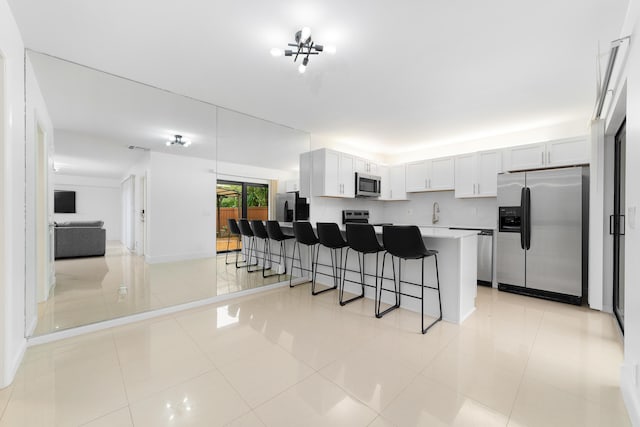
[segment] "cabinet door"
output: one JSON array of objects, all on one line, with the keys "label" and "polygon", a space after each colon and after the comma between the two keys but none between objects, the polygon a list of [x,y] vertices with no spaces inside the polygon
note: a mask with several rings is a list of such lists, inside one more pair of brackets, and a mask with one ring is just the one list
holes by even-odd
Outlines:
[{"label": "cabinet door", "polygon": [[367,169],[368,169],[368,173],[372,175],[381,175],[380,170],[380,168],[383,166],[376,165],[378,164],[372,162],[368,162]]},{"label": "cabinet door", "polygon": [[391,168],[384,166],[379,166],[376,173],[380,176],[381,180],[381,194],[378,200],[391,200],[391,186],[389,170]]},{"label": "cabinet door", "polygon": [[314,163],[314,180],[317,178],[322,180],[324,184],[324,191],[320,194],[316,194],[314,195],[329,196],[341,196],[341,187],[339,181],[339,165],[340,157],[338,152],[329,150],[325,150],[324,155],[323,170],[316,172]]},{"label": "cabinet door", "polygon": [[535,145],[530,145],[512,148],[508,150],[510,158],[509,166],[509,170],[522,170],[539,168],[545,166],[546,161],[545,157],[545,144],[533,144]]},{"label": "cabinet door", "polygon": [[474,197],[476,192],[476,181],[475,172],[476,160],[477,158],[475,154],[468,154],[455,157],[455,197],[457,198]]},{"label": "cabinet door", "polygon": [[[389,167],[388,179],[389,183],[389,189],[390,193],[389,198],[392,200],[403,200],[407,198],[406,189],[406,168],[404,164]],[[383,186],[384,189],[384,183]]]},{"label": "cabinet door", "polygon": [[341,153],[340,155],[339,178],[339,182],[341,185],[341,196],[346,197],[355,197],[355,159],[353,156]]},{"label": "cabinet door", "polygon": [[547,164],[550,166],[558,166],[573,165],[589,163],[589,146],[587,138],[579,138],[581,139],[561,140],[547,143]]},{"label": "cabinet door", "polygon": [[453,190],[455,178],[454,173],[454,158],[442,158],[440,159],[434,159],[430,161],[429,187],[429,190],[437,191],[442,190]]},{"label": "cabinet door", "polygon": [[476,173],[476,196],[497,197],[497,175],[502,169],[502,151],[488,151],[486,152],[481,152],[477,154]]},{"label": "cabinet door", "polygon": [[368,163],[365,159],[359,158],[354,158],[354,171],[357,172],[364,173],[368,173]]},{"label": "cabinet door", "polygon": [[427,190],[427,161],[422,161],[418,162],[414,162],[406,164],[406,192],[418,192]]}]

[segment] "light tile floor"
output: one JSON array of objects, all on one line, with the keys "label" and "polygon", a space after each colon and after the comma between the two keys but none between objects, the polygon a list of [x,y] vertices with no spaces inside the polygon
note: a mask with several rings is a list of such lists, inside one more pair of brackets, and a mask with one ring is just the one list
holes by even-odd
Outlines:
[{"label": "light tile floor", "polygon": [[344,308],[337,305],[335,291],[311,298],[307,284],[293,289],[284,288],[70,339],[29,348],[13,386],[0,391],[0,426],[220,426],[448,426],[626,426],[630,423],[622,401],[618,378],[622,355],[621,341],[611,315],[581,308],[504,293],[486,288],[479,288],[476,312],[462,325],[440,322],[424,336],[418,333],[419,315],[399,309],[382,319],[375,319],[371,300],[360,300]]},{"label": "light tile floor", "polygon": [[[260,272],[250,274],[244,269],[236,269],[234,264],[226,265],[224,254],[209,258],[157,264],[147,264],[143,257],[132,254],[120,243],[109,241],[105,256],[56,260],[55,265],[57,283],[48,301],[38,304],[38,323],[34,332],[36,336],[106,320],[218,296],[288,280],[285,275],[263,278]],[[235,253],[229,255],[230,262],[235,260]]]}]

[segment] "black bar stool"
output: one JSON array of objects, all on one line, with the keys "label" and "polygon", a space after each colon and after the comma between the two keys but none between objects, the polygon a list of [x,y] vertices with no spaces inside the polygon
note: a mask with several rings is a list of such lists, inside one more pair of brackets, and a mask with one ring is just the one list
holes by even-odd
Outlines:
[{"label": "black bar stool", "polygon": [[[295,240],[293,249],[290,274],[290,287],[294,287],[305,283],[300,283],[296,285],[292,285],[292,281],[294,268],[295,254],[296,246],[298,249],[298,254],[299,270],[302,275],[302,271],[311,272],[312,282],[315,278],[314,274],[315,268],[314,257],[319,241],[314,232],[310,222],[302,221],[294,221],[293,226],[294,236]],[[302,267],[302,262],[301,258],[300,245],[307,245],[309,252],[309,260],[311,265],[310,269]]]},{"label": "black bar stool", "polygon": [[[315,225],[317,225],[318,238],[321,245],[327,247],[330,251],[331,258],[332,276],[334,282],[334,286],[317,292],[315,290],[315,275],[312,284],[312,295],[315,295],[332,290],[337,289],[341,281],[342,273],[342,259],[343,249],[349,245],[347,243],[343,238],[337,223],[318,223]],[[315,274],[317,276],[319,249],[316,253],[316,263]],[[340,251],[338,260],[338,250]]]},{"label": "black bar stool", "polygon": [[[229,218],[228,221],[229,230],[230,234],[237,238],[239,243],[241,240],[241,233],[238,224],[234,218]],[[239,248],[236,252],[236,258],[235,262],[236,268],[242,268],[247,266],[245,265],[238,265],[238,256],[240,251]],[[227,250],[225,258],[225,262],[227,265],[233,263],[228,262],[228,258],[229,250],[230,239],[228,239]]]},{"label": "black bar stool", "polygon": [[266,274],[267,257],[269,261],[269,269],[272,269],[272,262],[271,255],[270,242],[268,234],[266,228],[261,220],[252,220],[250,224],[251,224],[251,228],[256,239],[261,239],[263,242],[263,265],[262,274],[263,278],[271,277],[279,274],[276,273]]},{"label": "black bar stool", "polygon": [[[438,252],[434,250],[429,250],[425,247],[423,239],[418,226],[385,226],[383,229],[383,242],[384,246],[387,251],[383,258],[382,275],[380,287],[376,300],[376,317],[380,318],[390,311],[400,307],[401,289],[401,284],[405,283],[417,285],[421,287],[421,293],[420,297],[407,295],[415,298],[419,298],[421,303],[421,332],[424,334],[436,323],[442,319],[442,312],[437,255]],[[390,254],[394,273],[394,290],[396,297],[396,304],[380,313],[380,302],[382,290],[391,291],[387,289],[383,289],[384,272],[385,262],[387,254]],[[425,328],[424,325],[424,289],[426,288],[437,290],[438,294],[439,310],[440,313],[438,318]],[[402,282],[402,264],[399,260],[421,260],[422,267],[421,274],[421,283]],[[433,255],[435,261],[436,281],[436,286],[429,286],[424,284],[424,277],[425,259]],[[396,280],[394,257],[398,258],[398,277]]]},{"label": "black bar stool", "polygon": [[248,258],[246,262],[247,271],[252,273],[258,271],[258,269],[252,271],[250,267],[258,265],[257,256],[256,252],[256,264],[251,264],[252,249],[255,252],[255,237],[248,220],[246,219],[241,219],[237,222],[242,236],[248,239],[249,243],[248,248]]},{"label": "black bar stool", "polygon": [[[278,221],[270,220],[266,222],[266,231],[269,239],[276,241],[280,243],[279,264],[280,264],[284,258],[284,271],[283,275],[287,273],[286,264],[286,248],[285,243],[287,240],[295,238],[295,236],[284,234],[282,231]],[[270,245],[269,248],[270,251]]]},{"label": "black bar stool", "polygon": [[[339,302],[341,306],[364,297],[365,293],[365,254],[376,254],[375,287],[377,292],[379,253],[385,250],[379,243],[373,226],[369,224],[347,223],[346,230],[348,247],[345,255],[344,270],[341,286],[339,292]],[[362,289],[361,294],[344,301],[344,284],[346,279],[348,256],[350,249],[357,253],[360,270],[360,281]]]}]

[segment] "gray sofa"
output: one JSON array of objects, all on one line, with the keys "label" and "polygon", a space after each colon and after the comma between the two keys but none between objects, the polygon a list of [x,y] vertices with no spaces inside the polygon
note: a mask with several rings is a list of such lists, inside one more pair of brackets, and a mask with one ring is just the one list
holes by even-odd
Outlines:
[{"label": "gray sofa", "polygon": [[55,259],[96,256],[104,256],[106,245],[106,231],[103,227],[104,221],[70,221],[55,224],[55,232],[54,236],[55,244]]}]

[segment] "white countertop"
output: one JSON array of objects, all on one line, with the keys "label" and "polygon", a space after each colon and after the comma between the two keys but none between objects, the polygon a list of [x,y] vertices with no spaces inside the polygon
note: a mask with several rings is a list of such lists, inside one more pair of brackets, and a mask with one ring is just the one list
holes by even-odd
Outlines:
[{"label": "white countertop", "polygon": [[[473,230],[451,230],[447,227],[443,226],[419,226],[419,228],[423,237],[436,238],[444,238],[453,239],[466,237],[476,235],[479,233]],[[293,224],[288,222],[280,222],[281,227],[292,228]],[[377,234],[382,234],[382,226],[375,226],[374,228]],[[339,228],[344,232],[344,225]],[[395,224],[399,226],[404,224]]]}]

